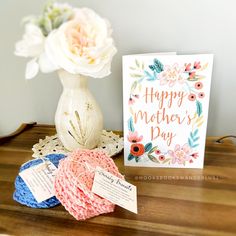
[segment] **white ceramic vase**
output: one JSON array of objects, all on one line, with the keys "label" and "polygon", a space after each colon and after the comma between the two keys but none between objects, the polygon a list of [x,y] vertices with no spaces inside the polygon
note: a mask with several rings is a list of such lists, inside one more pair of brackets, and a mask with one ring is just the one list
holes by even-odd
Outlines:
[{"label": "white ceramic vase", "polygon": [[84,76],[80,75],[74,75],[67,72],[61,69],[58,73],[63,86],[63,92],[60,98],[57,109],[55,117],[55,123],[58,136],[61,141],[66,149],[72,151],[78,148],[85,149],[91,149],[95,148],[98,144],[100,140],[101,134],[103,127],[103,118],[102,113],[96,101],[92,95],[88,88],[87,82],[88,78]]}]

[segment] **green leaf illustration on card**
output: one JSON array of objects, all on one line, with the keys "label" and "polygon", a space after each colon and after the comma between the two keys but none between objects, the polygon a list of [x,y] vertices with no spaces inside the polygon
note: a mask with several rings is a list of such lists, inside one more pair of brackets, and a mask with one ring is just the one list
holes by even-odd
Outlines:
[{"label": "green leaf illustration on card", "polygon": [[129,131],[134,132],[135,131],[133,123],[133,119],[131,116],[128,121],[128,127]]},{"label": "green leaf illustration on card", "polygon": [[151,143],[147,143],[145,146],[145,152],[147,152],[151,150],[152,148],[152,143],[150,142]]},{"label": "green leaf illustration on card", "polygon": [[202,112],[202,103],[198,101],[196,101],[197,113],[199,117],[201,116]]},{"label": "green leaf illustration on card", "polygon": [[151,70],[157,72],[155,73],[159,73],[163,71],[164,70],[164,66],[163,65],[158,59],[154,59],[154,61],[153,65],[149,65],[149,67]]},{"label": "green leaf illustration on card", "polygon": [[155,158],[157,157],[152,156],[154,155],[149,154],[148,157],[152,162],[159,163],[159,161]]},{"label": "green leaf illustration on card", "polygon": [[128,155],[128,160],[130,161],[136,157],[131,154]]}]

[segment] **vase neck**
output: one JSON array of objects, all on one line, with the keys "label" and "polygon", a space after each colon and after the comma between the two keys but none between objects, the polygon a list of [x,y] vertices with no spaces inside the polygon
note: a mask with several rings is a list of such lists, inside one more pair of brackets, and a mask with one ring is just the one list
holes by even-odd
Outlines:
[{"label": "vase neck", "polygon": [[87,85],[88,81],[87,77],[83,76],[79,74],[72,74],[66,71],[62,70],[61,70],[57,72],[64,88],[65,89],[72,89],[83,88],[87,88]]}]

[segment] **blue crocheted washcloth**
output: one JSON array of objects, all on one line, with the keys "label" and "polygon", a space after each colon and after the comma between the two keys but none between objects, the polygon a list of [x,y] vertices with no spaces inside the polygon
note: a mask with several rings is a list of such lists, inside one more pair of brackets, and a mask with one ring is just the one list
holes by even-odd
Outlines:
[{"label": "blue crocheted washcloth", "polygon": [[[53,207],[59,204],[61,204],[60,203],[56,197],[53,197],[42,202],[38,203],[29,189],[21,177],[19,175],[16,177],[15,184],[15,191],[13,195],[13,199],[18,202],[29,207],[36,208],[48,208]],[[56,167],[58,167],[59,161],[64,158],[65,158],[65,155],[61,154],[50,154],[43,158],[44,160],[48,160],[52,162]],[[22,165],[20,169],[20,172],[31,167],[39,164],[43,162],[43,160],[41,159],[34,159]]]}]

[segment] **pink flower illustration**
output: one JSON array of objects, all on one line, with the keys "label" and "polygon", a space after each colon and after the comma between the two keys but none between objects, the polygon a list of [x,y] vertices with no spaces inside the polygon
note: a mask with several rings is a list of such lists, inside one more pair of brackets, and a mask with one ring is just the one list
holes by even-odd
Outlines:
[{"label": "pink flower illustration", "polygon": [[194,69],[200,69],[201,68],[200,61],[199,62],[195,62],[194,65]]},{"label": "pink flower illustration", "polygon": [[198,156],[198,153],[195,153],[191,154],[191,155],[195,160]]},{"label": "pink flower illustration", "polygon": [[204,92],[200,92],[198,95],[199,98],[204,98],[205,96]]},{"label": "pink flower illustration", "polygon": [[129,131],[129,135],[127,137],[128,141],[132,143],[134,143],[141,142],[143,138],[142,134],[141,136],[139,136],[137,131],[133,132]]},{"label": "pink flower illustration", "polygon": [[185,71],[190,71],[191,69],[191,63],[185,64],[186,68],[185,66]]},{"label": "pink flower illustration", "polygon": [[176,62],[173,66],[165,66],[164,71],[159,75],[160,81],[160,85],[164,85],[168,84],[170,86],[168,87],[173,87],[176,83],[177,82],[182,83],[184,82],[184,78],[181,77],[181,75],[185,69],[184,67],[180,67]]},{"label": "pink flower illustration", "polygon": [[161,153],[161,151],[157,149],[155,152],[156,155],[160,155]]},{"label": "pink flower illustration", "polygon": [[193,80],[196,74],[196,72],[189,72],[189,79],[191,80],[192,79]]},{"label": "pink flower illustration", "polygon": [[196,99],[196,95],[192,93],[190,95],[189,93],[188,99],[191,101],[195,101]]},{"label": "pink flower illustration", "polygon": [[128,104],[131,105],[133,105],[135,102],[135,100],[131,98],[129,98]]},{"label": "pink flower illustration", "polygon": [[160,161],[164,161],[165,160],[165,156],[164,155],[160,155],[159,158]]},{"label": "pink flower illustration", "polygon": [[191,157],[190,153],[191,149],[188,144],[185,144],[181,147],[178,143],[175,147],[174,151],[170,150],[169,149],[168,153],[172,158],[172,164],[175,164],[177,162],[179,164],[184,164],[187,160],[188,162],[191,158]]},{"label": "pink flower illustration", "polygon": [[202,89],[203,87],[203,86],[202,82],[199,82],[195,83],[195,88],[198,89]]}]

